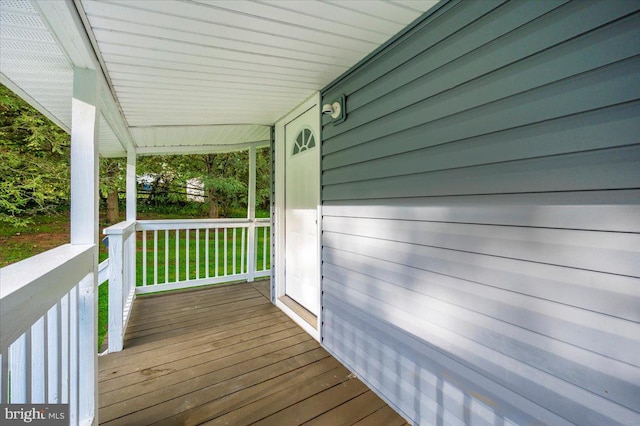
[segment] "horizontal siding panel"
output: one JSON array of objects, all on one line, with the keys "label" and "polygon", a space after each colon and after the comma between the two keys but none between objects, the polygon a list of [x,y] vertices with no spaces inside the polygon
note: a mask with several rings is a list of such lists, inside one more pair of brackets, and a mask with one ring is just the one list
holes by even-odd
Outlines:
[{"label": "horizontal siding panel", "polygon": [[[392,113],[396,113],[418,102],[439,105],[432,113],[437,118],[487,103],[555,82],[587,71],[637,55],[640,48],[635,41],[639,36],[640,15],[636,14],[624,20],[550,48],[545,37],[539,37],[535,34],[522,34],[523,42],[519,40],[505,40],[503,47],[489,46],[466,60],[452,62],[433,73],[428,74],[399,89],[387,94],[378,102],[373,103],[360,110],[352,108],[351,96],[347,105],[350,117],[344,125],[328,128],[325,137],[329,139],[336,133],[343,133]],[[564,29],[585,28],[585,19],[571,14],[570,24],[561,19],[556,19],[553,24]],[[524,56],[508,66],[502,63],[502,57],[509,57],[514,54],[522,54],[524,49]],[[558,35],[560,31],[535,25],[536,30],[543,34]],[[532,50],[542,52],[527,57],[527,43],[537,43]],[[596,17],[601,20],[605,16],[601,14]],[[375,84],[370,90],[377,90]],[[594,17],[596,8],[592,8]],[[516,43],[519,49],[513,48]]]},{"label": "horizontal siding panel", "polygon": [[[601,313],[625,320],[639,322],[638,301],[638,280],[626,277],[610,277],[605,274],[597,274],[553,268],[530,268],[531,273],[503,271],[491,267],[509,262],[494,262],[477,271],[477,277],[475,281],[469,278],[470,265],[461,267],[461,276],[453,276],[443,273],[443,262],[431,261],[432,264],[415,262],[410,266],[383,259],[326,247],[323,253],[325,262],[366,275],[374,275],[378,279],[399,285],[407,285],[423,291],[435,298],[481,312],[492,312],[492,316],[509,321],[509,315],[513,307],[523,307],[532,311],[538,306],[547,306],[547,312],[552,312],[552,308],[563,309],[554,303]],[[505,304],[510,305],[508,311],[501,316],[499,308]],[[493,278],[492,285],[488,287],[483,280]],[[600,285],[587,285],[588,280]],[[414,286],[408,283],[429,283]],[[633,332],[626,335],[633,337]],[[519,277],[519,281],[512,280]],[[542,276],[546,272],[548,276]]]},{"label": "horizontal siding panel", "polygon": [[[554,267],[546,268],[529,268],[530,272],[519,271],[515,273],[494,268],[509,263],[504,261],[488,262],[487,266],[476,271],[477,277],[470,276],[471,265],[460,265],[461,272],[460,276],[446,275],[446,263],[427,257],[423,263],[414,262],[410,266],[384,259],[375,258],[375,266],[371,265],[372,257],[343,250],[326,247],[323,253],[326,265],[334,265],[366,275],[373,276],[381,280],[410,288],[440,300],[480,312],[491,313],[491,316],[509,321],[508,311],[501,318],[498,308],[504,304],[509,305],[509,309],[520,306],[533,309],[538,305],[550,307],[558,307],[547,303],[550,302],[601,313],[614,313],[609,316],[631,321],[639,322],[638,301],[638,289],[639,283],[637,279],[571,270]],[[486,286],[486,279],[491,279],[491,286]]]},{"label": "horizontal siding panel", "polygon": [[561,191],[600,190],[609,189],[636,189],[640,180],[640,145],[546,158],[539,158],[512,162],[411,175],[332,185],[328,185],[323,188],[323,198],[328,201],[334,200],[455,195],[466,195]]},{"label": "horizontal siding panel", "polygon": [[[435,346],[441,351],[467,365],[473,365],[475,370],[493,380],[500,380],[508,389],[518,389],[519,394],[565,416],[571,414],[569,421],[583,425],[624,424],[635,424],[640,418],[638,413],[623,407],[534,368],[463,338],[415,317],[408,316],[405,312],[386,305],[382,306],[371,302],[370,297],[351,291],[345,291],[349,298],[341,297],[327,296],[328,310],[340,305],[340,300],[349,300],[348,304],[341,305],[340,313],[349,310],[362,318],[384,318],[395,327],[408,331]],[[327,279],[327,287],[330,294],[336,285]],[[346,340],[350,336],[337,336]]]},{"label": "horizontal siding panel", "polygon": [[[350,300],[342,291],[351,290],[374,297],[379,305],[389,305],[423,320],[532,366],[629,408],[634,409],[640,399],[640,390],[635,384],[640,382],[640,373],[637,368],[576,347],[512,324],[513,320],[491,316],[496,312],[504,312],[479,297],[475,304],[471,295],[460,297],[455,290],[451,290],[449,299],[430,296],[430,287],[437,285],[437,281],[407,281],[391,283],[363,273],[325,263],[324,272],[327,279],[342,286],[333,295],[344,300]],[[466,301],[466,306],[460,305]]]},{"label": "horizontal siding panel", "polygon": [[323,216],[372,218],[440,222],[471,223],[480,224],[553,228],[640,233],[640,190],[619,190],[613,191],[556,192],[546,193],[509,194],[481,196],[348,200],[325,202],[323,208]]},{"label": "horizontal siding panel", "polygon": [[535,228],[448,223],[418,222],[411,221],[325,217],[322,224],[324,231],[390,241],[413,243],[417,241],[422,245],[440,248],[570,267],[596,271],[640,277],[640,235],[636,234]]},{"label": "horizontal siding panel", "polygon": [[[415,134],[408,138],[400,134],[326,155],[324,159],[323,183],[327,185],[386,177],[396,174],[418,173],[510,161],[635,144],[640,143],[640,102],[633,102],[590,112],[584,115],[573,115],[553,120],[453,142],[449,139],[457,133],[453,128],[451,132],[440,131],[425,143],[423,135]],[[613,128],[617,136],[613,141],[610,137]]]},{"label": "horizontal siding panel", "polygon": [[[324,133],[333,126],[325,126],[322,132],[327,144],[323,148],[323,154],[330,154],[335,147],[344,148],[398,133],[429,123],[431,126],[460,125],[466,130],[459,138],[471,137],[539,122],[637,100],[640,96],[640,57],[634,57],[623,61],[560,81],[552,83],[505,98],[498,97],[495,93],[486,93],[494,100],[479,104],[475,99],[465,102],[466,92],[447,92],[442,95],[448,99],[431,99],[408,107],[398,112],[384,116],[376,121],[330,139]],[[419,131],[427,135],[431,129],[426,126]],[[498,86],[492,90],[501,92],[502,88]],[[472,103],[477,106],[469,107]]]},{"label": "horizontal siding panel", "polygon": [[[489,287],[498,286],[500,282],[509,276],[509,271],[519,271],[521,276],[534,275],[526,273],[527,269],[534,269],[528,263],[508,259],[494,258],[440,249],[393,242],[376,242],[365,238],[335,234],[327,234],[325,247],[364,255],[372,258],[370,268],[372,272],[380,269],[374,253],[385,253],[378,256],[390,262],[401,264],[408,268],[415,268],[471,282],[464,288],[481,298],[486,292],[486,298],[493,295],[492,316],[504,315],[503,319],[517,319],[518,326],[632,365],[640,366],[640,360],[637,356],[640,351],[640,334],[637,323],[557,303],[551,303],[541,299],[536,299],[516,293],[495,292]],[[481,280],[487,276],[494,276],[497,283]],[[488,287],[482,291],[472,283],[482,284]],[[495,266],[502,266],[506,271],[494,270]],[[636,307],[639,299],[635,297]],[[637,278],[633,284],[638,285]]]}]

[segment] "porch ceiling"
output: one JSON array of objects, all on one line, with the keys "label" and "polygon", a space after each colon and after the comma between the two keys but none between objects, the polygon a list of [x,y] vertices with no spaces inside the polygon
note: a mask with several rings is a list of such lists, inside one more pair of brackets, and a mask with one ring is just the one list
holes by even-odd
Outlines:
[{"label": "porch ceiling", "polygon": [[[77,29],[88,37],[85,48],[102,68],[114,105],[104,105],[105,121],[113,130],[101,142],[101,153],[108,156],[122,153],[128,137],[139,153],[194,152],[215,145],[224,150],[268,140],[270,126],[305,99],[348,69],[434,5],[438,0],[393,0],[327,1],[305,0],[241,1],[199,0],[123,1],[67,0],[67,8],[75,17]],[[70,98],[73,66],[85,66],[73,51],[79,43],[70,43],[69,19],[55,6],[40,0],[2,0],[0,67],[3,81],[33,100],[63,127],[70,127]],[[122,130],[115,125],[118,120],[123,123]]]}]

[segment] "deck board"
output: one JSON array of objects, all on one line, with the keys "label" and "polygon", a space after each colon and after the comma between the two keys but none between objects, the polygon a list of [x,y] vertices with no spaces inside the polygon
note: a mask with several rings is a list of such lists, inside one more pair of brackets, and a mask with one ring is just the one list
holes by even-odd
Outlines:
[{"label": "deck board", "polygon": [[366,423],[367,418],[374,424],[406,424],[404,420],[381,400],[290,319],[270,303],[268,280],[251,284],[238,284],[139,297],[135,301],[123,351],[101,357],[99,361],[99,421],[106,425],[145,425],[149,424],[190,425],[202,424],[221,425],[265,424],[294,425],[309,422],[332,425]]}]

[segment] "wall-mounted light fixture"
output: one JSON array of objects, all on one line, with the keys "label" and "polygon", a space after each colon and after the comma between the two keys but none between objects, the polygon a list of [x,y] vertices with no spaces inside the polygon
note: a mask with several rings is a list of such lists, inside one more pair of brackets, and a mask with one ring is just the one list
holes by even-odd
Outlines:
[{"label": "wall-mounted light fixture", "polygon": [[346,96],[342,95],[339,99],[337,99],[330,103],[322,104],[322,114],[331,116],[333,125],[338,124],[346,120]]}]

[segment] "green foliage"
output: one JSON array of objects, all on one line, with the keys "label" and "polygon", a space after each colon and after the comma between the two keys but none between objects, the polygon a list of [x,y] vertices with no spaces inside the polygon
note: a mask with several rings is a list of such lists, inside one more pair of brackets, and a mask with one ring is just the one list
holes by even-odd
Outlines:
[{"label": "green foliage", "polygon": [[4,86],[0,84],[0,222],[23,227],[30,223],[33,216],[40,213],[51,212],[61,205],[68,203],[70,186],[69,177],[69,157],[70,137],[64,131],[10,91]]},{"label": "green foliage", "polygon": [[[201,216],[242,217],[246,215],[248,184],[248,151],[243,152],[174,156],[140,157],[137,167],[138,176],[145,175],[152,178],[151,191],[147,194],[144,202],[139,203],[139,211],[160,211],[164,213],[179,212],[188,214],[194,217]],[[269,149],[258,150],[256,178],[256,206],[268,211],[270,195],[270,168]],[[200,182],[204,186],[205,203],[187,201],[187,187],[195,188],[196,182]],[[244,214],[237,216],[238,210],[243,210]]]},{"label": "green foliage", "polygon": [[100,162],[99,166],[100,170],[99,189],[102,197],[107,197],[108,193],[116,189],[120,193],[124,193],[126,190],[126,159],[122,158],[100,158]]}]

